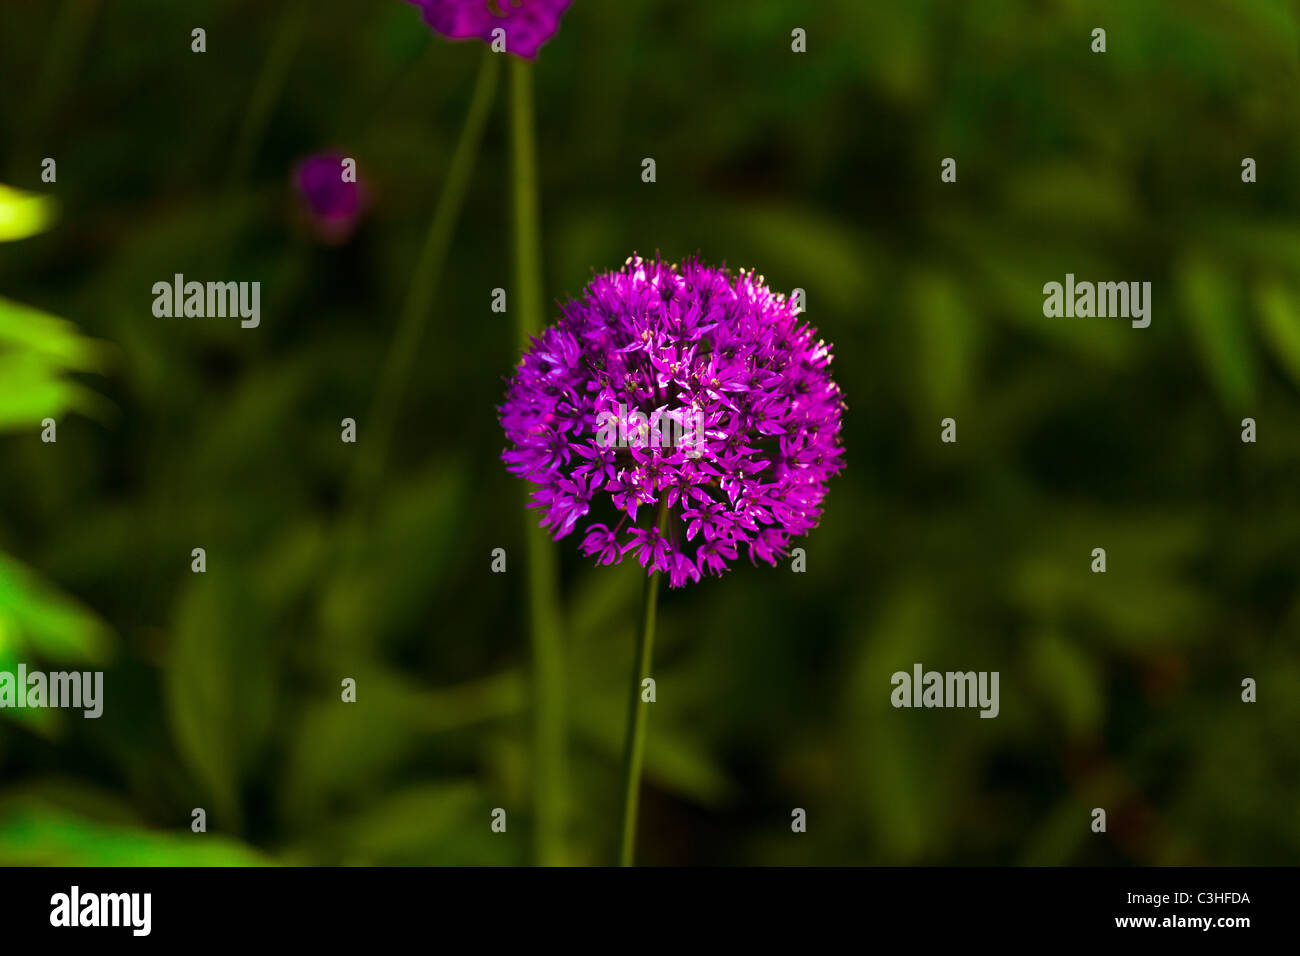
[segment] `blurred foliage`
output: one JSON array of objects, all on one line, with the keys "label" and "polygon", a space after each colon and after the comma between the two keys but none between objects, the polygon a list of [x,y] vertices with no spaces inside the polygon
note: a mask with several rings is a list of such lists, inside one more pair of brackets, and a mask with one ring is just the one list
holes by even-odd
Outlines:
[{"label": "blurred foliage", "polygon": [[11,241],[25,238],[40,232],[47,227],[53,216],[53,203],[49,198],[0,185],[0,241]]},{"label": "blurred foliage", "polygon": [[[1295,5],[1277,0],[916,2],[576,0],[535,67],[547,293],[558,300],[635,251],[756,266],[777,289],[806,288],[809,318],[835,347],[837,378],[848,397],[848,470],[834,482],[803,573],[747,567],[662,598],[640,840],[645,863],[1294,863],[1300,850],[1300,658],[1300,229],[1295,124],[1300,42]],[[362,514],[343,495],[356,447],[339,442],[339,420],[364,417],[469,97],[480,47],[432,39],[409,3],[314,2],[301,26],[284,3],[62,0],[7,9],[0,61],[17,94],[0,98],[2,204],[0,273],[0,669],[87,661],[106,670],[104,717],[48,711],[0,722],[0,863],[519,863],[529,861],[529,703],[519,486],[502,468],[495,409],[514,361],[512,324],[489,310],[492,288],[511,285],[505,100],[497,103],[381,488]],[[620,753],[638,569],[595,569],[561,541],[571,733],[569,857],[607,863],[615,847]],[[315,246],[296,212],[288,172],[298,157],[328,146],[356,157],[374,199],[363,228],[342,248]],[[890,708],[890,674],[912,666],[1001,672],[1001,716]],[[1151,280],[1154,320],[1144,331],[1117,320],[1044,318],[1041,287],[1070,271],[1082,280]],[[174,276],[263,282],[262,325],[153,317],[150,288]],[[1108,808],[1109,833],[1089,832],[1091,807]],[[510,573],[488,573],[494,547],[508,549]],[[808,809],[809,833],[790,834],[791,808]],[[1091,548],[1107,548],[1108,573],[1089,574]],[[958,419],[958,444],[937,441],[945,416]],[[207,808],[209,834],[189,832],[193,807]],[[1108,29],[1108,53],[1089,52],[1092,27]],[[1244,676],[1259,680],[1259,703],[1239,701]],[[59,419],[58,444],[38,439],[45,416]],[[208,53],[189,52],[192,27],[208,30]],[[793,27],[808,30],[808,54],[789,52]],[[489,832],[492,808],[508,810],[507,834]],[[958,183],[939,182],[945,156],[958,159]],[[1258,444],[1239,441],[1244,416],[1258,421]],[[58,158],[58,183],[40,183],[45,156]],[[357,703],[339,703],[342,678],[357,679]],[[207,549],[208,573],[190,573],[192,548]],[[1259,182],[1241,182],[1242,157],[1258,160]],[[657,159],[658,183],[640,182],[644,156]]]},{"label": "blurred foliage", "polygon": [[[94,370],[99,364],[99,347],[82,338],[71,324],[0,297],[0,431],[35,427],[51,416],[80,407],[96,407],[94,396],[71,379],[70,372]],[[59,593],[26,568],[0,551],[0,671],[14,673],[19,663],[29,656],[70,663],[98,662],[105,657],[110,644],[104,624],[73,600]],[[53,203],[48,199],[0,185],[0,242],[26,238],[45,229],[53,218]],[[3,717],[25,724],[35,733],[49,735],[58,725],[58,716],[50,711],[4,709]]]}]

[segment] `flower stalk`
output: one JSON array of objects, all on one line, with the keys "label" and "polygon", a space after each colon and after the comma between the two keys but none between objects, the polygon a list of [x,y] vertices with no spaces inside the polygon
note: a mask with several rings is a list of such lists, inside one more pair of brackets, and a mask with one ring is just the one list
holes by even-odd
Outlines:
[{"label": "flower stalk", "polygon": [[370,435],[359,456],[348,489],[350,499],[370,489],[381,473],[394,428],[401,397],[407,386],[423,333],[476,160],[498,81],[499,57],[488,50],[484,52],[470,106],[452,158],[448,175],[438,200],[425,242],[419,254],[395,334],[391,342],[369,418]]},{"label": "flower stalk", "polygon": [[[628,725],[624,751],[624,780],[619,865],[625,867],[634,865],[640,783],[645,745],[648,704],[642,698],[643,681],[650,676],[660,573],[654,569],[645,580],[629,698]],[[661,500],[657,510],[656,526],[660,535],[664,533],[669,515],[665,500]]]},{"label": "flower stalk", "polygon": [[[564,864],[566,719],[563,705],[565,677],[555,556],[548,537],[530,518],[524,518],[531,654],[533,661],[534,750],[534,852],[539,866]],[[516,336],[523,345],[543,328],[543,287],[532,78],[532,65],[525,60],[511,57],[511,107],[510,126],[515,230],[516,302]]]}]

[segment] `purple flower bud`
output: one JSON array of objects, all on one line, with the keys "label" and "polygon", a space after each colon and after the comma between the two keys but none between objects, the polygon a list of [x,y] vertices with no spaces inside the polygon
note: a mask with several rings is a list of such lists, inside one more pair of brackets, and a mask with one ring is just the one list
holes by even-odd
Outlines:
[{"label": "purple flower bud", "polygon": [[293,181],[312,227],[319,237],[330,242],[341,242],[350,236],[366,204],[366,192],[352,160],[337,152],[330,151],[312,155],[302,160],[294,167]]}]

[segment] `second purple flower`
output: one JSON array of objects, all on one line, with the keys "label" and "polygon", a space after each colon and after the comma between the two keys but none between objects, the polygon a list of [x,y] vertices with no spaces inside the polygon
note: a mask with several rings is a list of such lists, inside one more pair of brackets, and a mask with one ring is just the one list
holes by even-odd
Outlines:
[{"label": "second purple flower", "polygon": [[498,39],[503,40],[505,52],[528,59],[535,58],[541,46],[557,32],[561,17],[572,0],[407,0],[421,8],[424,20],[434,31],[452,40],[477,38],[489,44]]}]

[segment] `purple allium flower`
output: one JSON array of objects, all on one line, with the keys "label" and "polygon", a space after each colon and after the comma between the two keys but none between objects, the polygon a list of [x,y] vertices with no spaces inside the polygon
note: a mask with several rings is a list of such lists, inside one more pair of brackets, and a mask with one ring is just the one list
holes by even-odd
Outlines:
[{"label": "purple allium flower", "polygon": [[562,16],[572,0],[406,0],[420,7],[425,21],[433,30],[450,39],[478,38],[490,44],[494,29],[504,29],[505,52],[529,59],[535,58],[540,47],[556,33]]},{"label": "purple allium flower", "polygon": [[293,181],[313,228],[321,238],[331,242],[341,242],[349,236],[355,227],[366,204],[366,192],[358,174],[357,181],[344,181],[344,162],[347,157],[338,152],[330,151],[311,155],[298,162],[293,170]]},{"label": "purple allium flower", "polygon": [[632,257],[621,270],[595,276],[581,300],[564,304],[560,321],[533,339],[510,383],[499,417],[511,446],[501,455],[510,471],[536,484],[531,505],[558,540],[589,516],[601,522],[587,524],[581,550],[600,564],[616,564],[629,553],[648,571],[665,571],[673,588],[725,570],[742,553],[774,565],[792,541],[817,525],[828,478],[843,468],[840,432],[844,399],[829,373],[830,349],[783,296],[772,292],[754,272],[732,273],[689,260],[679,266]]}]

